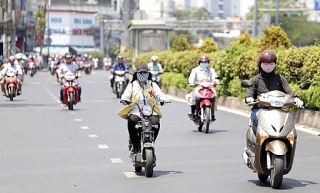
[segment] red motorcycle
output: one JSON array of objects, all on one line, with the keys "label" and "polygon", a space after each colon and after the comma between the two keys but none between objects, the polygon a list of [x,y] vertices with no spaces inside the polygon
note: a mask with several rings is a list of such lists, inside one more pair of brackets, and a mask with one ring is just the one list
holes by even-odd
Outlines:
[{"label": "red motorcycle", "polygon": [[10,98],[10,101],[13,101],[13,98],[17,96],[18,92],[17,85],[18,87],[18,80],[16,74],[12,72],[8,72],[6,75],[5,82],[6,96]]},{"label": "red motorcycle", "polygon": [[[194,119],[190,117],[189,118],[194,121],[194,122],[198,127],[198,131],[200,131],[200,133],[203,129],[205,133],[208,133],[209,129],[209,125],[214,121],[214,108],[216,100],[216,95],[214,91],[214,87],[217,85],[216,81],[213,81],[209,79],[204,79],[200,80],[195,83],[196,89],[196,101],[200,101],[195,104],[199,106],[195,109],[199,109],[198,114],[193,116],[194,117],[198,116],[200,118],[198,119]],[[188,94],[186,97],[187,100],[191,102],[192,97]],[[216,78],[219,79],[220,77]]]},{"label": "red motorcycle", "polygon": [[78,87],[78,83],[75,81],[77,78],[77,77],[74,73],[68,72],[64,75],[64,77],[65,81],[63,87],[63,104],[67,105],[69,110],[73,110],[73,106],[77,104],[79,101]]}]

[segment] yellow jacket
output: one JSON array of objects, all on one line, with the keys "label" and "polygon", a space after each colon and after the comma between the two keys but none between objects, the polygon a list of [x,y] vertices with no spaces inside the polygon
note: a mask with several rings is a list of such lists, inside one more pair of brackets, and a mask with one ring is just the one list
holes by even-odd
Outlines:
[{"label": "yellow jacket", "polygon": [[[165,101],[168,97],[162,92],[157,84],[150,81],[148,81],[148,83],[143,90],[140,86],[137,80],[128,85],[125,90],[121,98],[121,100],[130,101],[132,102],[130,104],[126,106],[117,113],[121,118],[127,119],[130,114],[131,110],[133,109],[136,104],[135,103],[139,101],[143,95],[144,95],[149,104],[152,105],[156,103],[158,101]],[[159,106],[156,104],[154,108],[155,114],[156,112],[161,119],[162,115],[160,111]]]}]

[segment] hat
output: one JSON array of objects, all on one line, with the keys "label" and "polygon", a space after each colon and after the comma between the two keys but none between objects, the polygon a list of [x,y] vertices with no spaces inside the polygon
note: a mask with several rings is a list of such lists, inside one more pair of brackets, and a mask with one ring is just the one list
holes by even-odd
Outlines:
[{"label": "hat", "polygon": [[135,72],[144,72],[142,71],[148,72],[149,70],[148,71],[148,66],[145,64],[141,64],[137,66],[137,71]]},{"label": "hat", "polygon": [[137,69],[135,73],[133,75],[131,83],[132,82],[136,80],[137,80],[137,73],[140,72],[147,72],[149,73],[148,80],[151,80],[152,76],[153,75],[149,72],[148,65],[146,64],[139,64],[137,67]]}]

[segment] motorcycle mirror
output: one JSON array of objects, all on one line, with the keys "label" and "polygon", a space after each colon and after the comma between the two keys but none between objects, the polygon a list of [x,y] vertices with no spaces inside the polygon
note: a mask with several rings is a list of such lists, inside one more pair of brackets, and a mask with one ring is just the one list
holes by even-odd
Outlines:
[{"label": "motorcycle mirror", "polygon": [[241,86],[245,88],[249,88],[253,86],[254,85],[250,82],[252,81],[247,80],[243,80],[241,83]]},{"label": "motorcycle mirror", "polygon": [[304,82],[299,85],[299,89],[304,90],[308,90],[310,86],[310,83],[308,82]]}]

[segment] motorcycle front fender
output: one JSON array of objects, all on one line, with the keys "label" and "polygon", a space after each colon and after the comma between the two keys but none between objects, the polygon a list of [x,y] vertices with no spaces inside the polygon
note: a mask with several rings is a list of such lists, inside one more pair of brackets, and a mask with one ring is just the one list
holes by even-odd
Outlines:
[{"label": "motorcycle front fender", "polygon": [[274,141],[270,141],[266,143],[266,151],[269,151],[276,155],[285,155],[288,150],[288,148],[286,144],[282,141],[278,140],[272,140]]},{"label": "motorcycle front fender", "polygon": [[210,106],[212,109],[212,104],[211,99],[204,99],[200,101],[200,108],[202,108],[204,106]]}]

